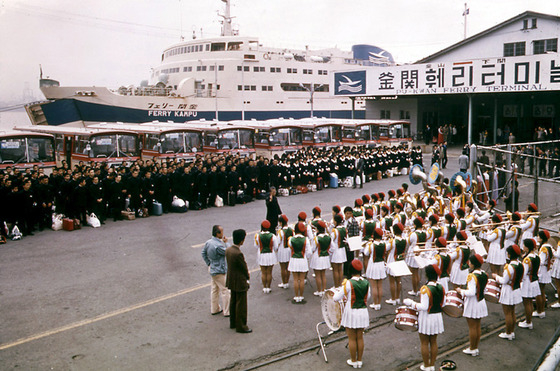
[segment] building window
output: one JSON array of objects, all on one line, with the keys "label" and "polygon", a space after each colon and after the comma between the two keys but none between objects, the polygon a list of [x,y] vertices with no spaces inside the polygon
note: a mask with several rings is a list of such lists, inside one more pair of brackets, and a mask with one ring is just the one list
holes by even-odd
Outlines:
[{"label": "building window", "polygon": [[504,57],[515,56],[520,56],[525,55],[525,42],[518,42],[514,43],[505,43],[504,46]]},{"label": "building window", "polygon": [[400,110],[400,119],[410,119],[410,112],[408,111]]},{"label": "building window", "polygon": [[554,39],[540,40],[535,40],[533,43],[533,54],[544,54],[547,52],[557,52],[557,43],[558,39]]},{"label": "building window", "polygon": [[530,21],[532,21],[532,25],[531,27],[532,29],[536,29],[537,27],[537,18],[534,18]]},{"label": "building window", "polygon": [[390,110],[380,110],[380,119],[390,119]]}]

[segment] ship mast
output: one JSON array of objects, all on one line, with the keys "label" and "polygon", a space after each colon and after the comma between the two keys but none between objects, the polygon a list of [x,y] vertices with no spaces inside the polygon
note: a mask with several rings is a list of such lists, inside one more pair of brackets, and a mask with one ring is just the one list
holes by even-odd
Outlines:
[{"label": "ship mast", "polygon": [[225,4],[225,11],[223,15],[219,13],[217,14],[224,19],[221,20],[222,26],[221,36],[234,36],[232,28],[232,19],[235,18],[231,16],[230,11],[230,0],[222,0]]}]

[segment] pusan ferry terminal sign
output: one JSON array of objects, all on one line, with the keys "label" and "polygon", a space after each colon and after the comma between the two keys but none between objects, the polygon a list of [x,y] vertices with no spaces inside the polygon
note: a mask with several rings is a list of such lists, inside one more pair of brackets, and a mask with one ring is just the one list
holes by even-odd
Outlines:
[{"label": "pusan ferry terminal sign", "polygon": [[332,92],[334,96],[389,96],[447,94],[464,94],[509,92],[550,91],[560,90],[560,54],[556,53],[543,54],[526,56],[493,58],[461,61],[382,67],[369,67],[363,70],[336,72],[332,74],[334,81]]}]

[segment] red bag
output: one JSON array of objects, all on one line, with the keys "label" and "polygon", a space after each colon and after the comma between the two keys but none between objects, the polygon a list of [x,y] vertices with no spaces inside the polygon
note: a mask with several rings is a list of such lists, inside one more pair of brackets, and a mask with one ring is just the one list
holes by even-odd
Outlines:
[{"label": "red bag", "polygon": [[63,230],[68,231],[73,231],[74,229],[74,220],[69,218],[64,218],[63,221]]}]

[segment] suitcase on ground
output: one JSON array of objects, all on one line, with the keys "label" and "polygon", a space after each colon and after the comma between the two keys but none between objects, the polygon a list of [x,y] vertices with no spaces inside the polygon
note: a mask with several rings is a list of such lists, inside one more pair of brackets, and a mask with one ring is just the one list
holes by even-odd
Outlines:
[{"label": "suitcase on ground", "polygon": [[335,173],[331,173],[330,176],[329,188],[338,188],[338,175]]},{"label": "suitcase on ground", "polygon": [[131,211],[124,210],[120,212],[122,213],[121,214],[125,220],[135,220],[135,212]]},{"label": "suitcase on ground", "polygon": [[63,218],[63,230],[68,231],[72,231],[75,229],[74,226],[74,219],[68,218]]},{"label": "suitcase on ground", "polygon": [[235,206],[236,204],[237,196],[235,192],[228,192],[227,197],[227,201],[226,201],[228,206]]},{"label": "suitcase on ground", "polygon": [[174,205],[171,206],[171,211],[177,213],[184,213],[188,211],[188,206],[187,208],[186,204],[182,206]]},{"label": "suitcase on ground", "polygon": [[158,216],[162,215],[163,211],[162,208],[162,204],[158,202],[153,202],[152,209],[152,210],[151,214],[157,216]]}]

